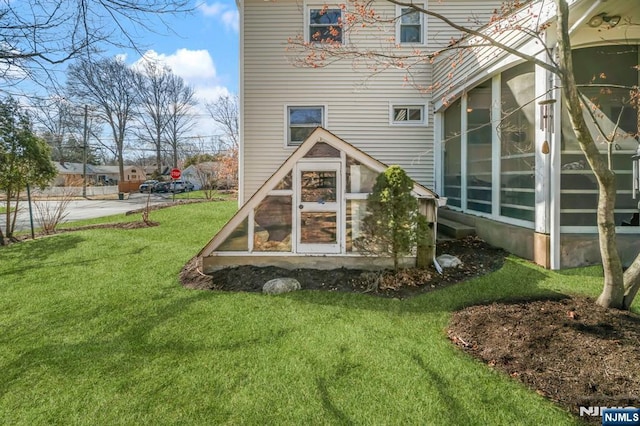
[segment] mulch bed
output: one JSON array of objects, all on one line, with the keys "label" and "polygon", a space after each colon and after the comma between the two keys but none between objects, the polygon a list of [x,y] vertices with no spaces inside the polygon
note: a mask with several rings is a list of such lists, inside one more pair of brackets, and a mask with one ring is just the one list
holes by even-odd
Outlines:
[{"label": "mulch bed", "polygon": [[[469,237],[465,239],[444,241],[438,244],[438,252],[456,255],[462,262],[462,266],[444,269],[443,274],[438,274],[433,267],[425,270],[409,269],[395,274],[390,271],[375,273],[361,270],[340,268],[331,270],[303,269],[290,270],[276,267],[266,267],[244,266],[216,271],[213,276],[203,275],[197,270],[195,257],[181,271],[181,281],[183,285],[190,288],[231,291],[261,292],[263,284],[274,278],[283,277],[296,278],[304,289],[367,293],[377,296],[399,298],[405,298],[447,286],[494,271],[502,267],[507,254],[504,250],[493,247],[476,237]],[[372,290],[372,286],[377,279],[379,285],[377,290]]]},{"label": "mulch bed", "polygon": [[[555,402],[578,416],[580,407],[640,407],[640,317],[629,312],[603,308],[595,304],[594,300],[581,297],[569,297],[558,300],[541,300],[510,304],[500,303],[468,307],[454,314],[448,330],[449,337],[457,346],[474,357],[520,381],[533,390]],[[600,424],[602,418],[582,416],[583,421]]]}]

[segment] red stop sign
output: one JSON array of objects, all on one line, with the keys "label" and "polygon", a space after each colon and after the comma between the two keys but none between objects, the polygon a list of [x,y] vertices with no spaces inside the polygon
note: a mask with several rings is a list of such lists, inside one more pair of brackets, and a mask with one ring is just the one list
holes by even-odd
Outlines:
[{"label": "red stop sign", "polygon": [[176,179],[180,178],[181,174],[181,170],[177,168],[173,168],[170,173],[170,175],[172,179]]}]

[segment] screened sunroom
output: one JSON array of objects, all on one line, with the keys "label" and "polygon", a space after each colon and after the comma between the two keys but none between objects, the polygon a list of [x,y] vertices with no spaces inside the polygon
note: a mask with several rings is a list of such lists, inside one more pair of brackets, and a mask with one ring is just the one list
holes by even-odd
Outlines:
[{"label": "screened sunroom", "polygon": [[[530,63],[515,63],[465,89],[448,105],[443,105],[438,115],[441,126],[439,142],[441,170],[438,181],[441,195],[447,198],[448,211],[440,213],[448,218],[472,217],[478,234],[490,243],[503,247],[513,253],[555,269],[599,262],[596,219],[598,192],[596,181],[576,140],[563,103],[561,93],[551,75]],[[573,48],[575,76],[585,98],[585,116],[602,154],[607,157],[616,175],[617,194],[615,212],[619,246],[624,263],[629,263],[640,249],[639,204],[634,187],[638,188],[638,135],[640,115],[628,88],[640,85],[638,69],[640,58],[637,42],[624,42]]]},{"label": "screened sunroom", "polygon": [[[360,235],[360,222],[366,213],[367,198],[379,174],[388,167],[323,128],[316,128],[306,139],[200,252],[203,271],[209,274],[219,269],[244,265],[326,269],[345,268],[380,269],[393,266],[390,258],[376,258],[359,253],[353,243]],[[440,200],[434,192],[418,184],[414,184],[413,193],[419,199],[420,213],[425,215],[435,231],[436,213]],[[409,256],[402,260],[405,266],[415,265],[416,256]],[[433,232],[433,250],[435,250],[435,232]]]}]

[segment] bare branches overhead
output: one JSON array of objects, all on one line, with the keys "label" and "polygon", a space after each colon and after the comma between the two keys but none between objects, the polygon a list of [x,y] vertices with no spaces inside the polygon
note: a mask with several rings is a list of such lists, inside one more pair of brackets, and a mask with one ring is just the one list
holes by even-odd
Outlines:
[{"label": "bare branches overhead", "polygon": [[171,31],[167,18],[192,10],[188,0],[36,0],[27,1],[0,0],[0,79],[4,80],[4,87],[27,79],[36,80],[41,84],[55,81],[53,67],[81,55],[99,51],[108,45],[130,48],[141,49],[136,41],[143,32]]}]

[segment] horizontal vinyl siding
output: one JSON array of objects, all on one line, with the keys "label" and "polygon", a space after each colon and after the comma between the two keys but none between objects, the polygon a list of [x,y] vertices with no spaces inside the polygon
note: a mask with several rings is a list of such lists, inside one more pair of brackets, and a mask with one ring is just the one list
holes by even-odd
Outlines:
[{"label": "horizontal vinyl siding", "polygon": [[[294,148],[285,148],[285,105],[327,105],[327,129],[386,164],[400,164],[418,182],[430,188],[434,185],[433,154],[433,118],[428,106],[431,99],[420,94],[415,88],[404,83],[405,71],[389,70],[375,76],[364,65],[356,70],[349,59],[322,69],[296,68],[289,62],[286,39],[302,32],[304,20],[302,4],[288,1],[267,2],[261,1],[245,3],[244,20],[244,145],[245,199],[251,196],[273,173],[292,152]],[[389,126],[389,104],[423,104],[427,106],[425,113],[429,125],[420,127]],[[363,31],[350,40],[361,45],[369,40]],[[419,76],[421,85],[430,81],[429,68],[425,67],[424,73]],[[393,13],[395,6],[386,6],[388,13]]]},{"label": "horizontal vinyl siding", "polygon": [[[491,47],[480,47],[472,50],[468,49],[464,51],[464,60],[453,69],[450,58],[452,53],[443,54],[435,63],[433,69],[433,79],[442,83],[439,89],[434,92],[433,96],[436,101],[453,95],[458,96],[461,90],[489,78],[492,71],[491,67],[508,55],[499,48]],[[506,45],[520,47],[531,38],[522,31],[516,30],[506,31],[500,34],[492,33],[491,27],[487,27],[487,35],[494,36],[497,41]],[[528,8],[524,8],[517,16],[517,20],[509,22],[511,26],[520,25],[525,27],[534,22],[539,23],[538,18],[532,16]],[[450,7],[451,2],[443,2],[441,7]],[[468,7],[472,7],[469,3],[473,4],[481,2],[466,1]],[[493,7],[488,10],[499,8],[499,4],[493,3]],[[529,47],[538,46],[534,49],[541,49],[540,45],[530,44]],[[485,15],[487,23],[490,15]],[[510,61],[517,61],[517,58],[511,58]],[[533,49],[527,53],[534,54]]]}]

